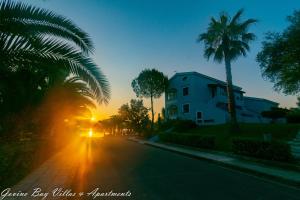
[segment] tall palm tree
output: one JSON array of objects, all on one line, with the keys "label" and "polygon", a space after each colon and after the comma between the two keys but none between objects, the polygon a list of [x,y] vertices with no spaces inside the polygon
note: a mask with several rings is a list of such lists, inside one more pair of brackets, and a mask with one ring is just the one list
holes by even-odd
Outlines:
[{"label": "tall palm tree", "polygon": [[243,14],[243,10],[241,8],[232,18],[225,13],[221,13],[218,20],[212,17],[206,32],[199,35],[198,42],[202,42],[203,41],[205,45],[204,55],[208,60],[211,56],[217,63],[225,62],[226,76],[227,84],[228,106],[228,110],[230,114],[231,122],[236,128],[237,122],[235,105],[235,101],[233,89],[231,67],[231,62],[237,59],[241,55],[246,56],[247,51],[250,49],[249,42],[255,39],[255,34],[248,32],[249,26],[258,21],[255,19],[248,19],[244,21],[241,21],[241,15]]},{"label": "tall palm tree", "polygon": [[0,3],[0,89],[1,87],[1,80],[10,72],[14,72],[24,68],[32,71],[43,70],[46,74],[45,78],[49,84],[54,81],[53,72],[60,70],[67,71],[66,75],[70,74],[76,74],[83,81],[87,83],[92,90],[99,103],[108,102],[110,94],[109,84],[105,76],[89,56],[93,51],[94,47],[88,35],[71,21],[64,17],[47,10],[28,5],[24,3],[5,0]]},{"label": "tall palm tree", "polygon": [[66,123],[66,119],[71,124],[75,122],[78,117],[89,116],[91,109],[95,109],[97,106],[94,97],[93,91],[89,88],[87,84],[77,77],[71,77],[66,80],[61,84],[54,86],[47,92],[47,96],[39,106],[34,110],[33,121],[37,122],[40,128],[39,132],[42,133],[56,132],[60,134],[59,128],[65,127]]}]

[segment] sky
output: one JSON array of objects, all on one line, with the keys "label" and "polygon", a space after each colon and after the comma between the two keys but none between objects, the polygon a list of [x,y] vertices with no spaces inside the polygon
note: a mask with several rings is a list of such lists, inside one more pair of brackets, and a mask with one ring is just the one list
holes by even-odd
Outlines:
[{"label": "sky", "polygon": [[[203,44],[195,42],[200,33],[205,32],[211,16],[217,17],[222,10],[233,16],[242,7],[245,11],[242,19],[252,18],[259,19],[258,23],[251,27],[250,31],[256,34],[256,40],[250,44],[251,50],[246,57],[241,57],[232,64],[233,83],[243,88],[247,96],[266,98],[280,103],[280,107],[296,107],[296,96],[285,95],[274,91],[272,82],[262,79],[260,68],[255,59],[257,54],[261,49],[265,33],[270,31],[281,32],[288,24],[285,17],[292,14],[295,9],[300,9],[300,1],[294,0],[279,0],[273,1],[249,0],[22,0],[25,2],[49,9],[70,19],[91,36],[96,49],[93,57],[95,61],[107,77],[111,86],[111,99],[109,104],[100,106],[100,118],[104,118],[117,113],[119,107],[136,97],[131,87],[131,82],[144,68],[156,68],[171,77],[177,72],[195,71],[225,81],[225,69],[224,64],[216,63],[203,57]],[[155,110],[158,114],[164,105],[164,96],[159,99],[155,100]],[[149,99],[144,99],[146,106],[150,105]]]}]

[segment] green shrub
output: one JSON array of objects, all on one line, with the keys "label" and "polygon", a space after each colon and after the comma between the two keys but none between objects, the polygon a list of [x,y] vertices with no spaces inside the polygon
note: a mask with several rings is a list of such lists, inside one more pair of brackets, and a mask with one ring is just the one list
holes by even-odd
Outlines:
[{"label": "green shrub", "polygon": [[174,143],[177,144],[190,146],[209,149],[214,149],[215,147],[215,137],[211,136],[206,136],[192,135],[175,133],[171,133],[167,134],[165,133],[159,135],[161,141],[166,142]]},{"label": "green shrub", "polygon": [[197,128],[197,124],[194,121],[190,120],[170,120],[163,122],[160,126],[160,131],[164,131],[172,128],[174,132],[182,132],[193,129]]},{"label": "green shrub", "polygon": [[289,123],[293,123],[297,124],[296,123],[300,124],[300,109],[297,109],[293,110],[288,113],[286,119],[287,117],[287,122]]},{"label": "green shrub", "polygon": [[259,140],[241,138],[237,138],[232,140],[233,150],[234,153],[242,155],[250,156],[263,159],[278,161],[292,161],[293,159],[292,155],[291,154],[290,148],[288,144],[276,141],[272,141],[270,142]]}]

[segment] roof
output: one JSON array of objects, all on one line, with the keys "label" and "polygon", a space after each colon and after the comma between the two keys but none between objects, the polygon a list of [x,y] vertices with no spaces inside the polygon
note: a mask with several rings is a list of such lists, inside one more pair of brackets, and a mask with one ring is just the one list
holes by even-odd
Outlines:
[{"label": "roof", "polygon": [[[213,81],[219,84],[224,85],[226,86],[227,84],[226,82],[222,81],[206,75],[202,74],[198,72],[179,72],[181,73],[177,73],[170,78],[170,80],[176,77],[177,76],[185,76],[194,75],[199,77],[208,79]],[[235,85],[233,86],[235,90],[242,90],[242,88]]]},{"label": "roof", "polygon": [[266,99],[262,98],[252,97],[244,96],[244,99],[256,101],[266,101],[266,102],[274,104],[279,105],[279,103]]}]

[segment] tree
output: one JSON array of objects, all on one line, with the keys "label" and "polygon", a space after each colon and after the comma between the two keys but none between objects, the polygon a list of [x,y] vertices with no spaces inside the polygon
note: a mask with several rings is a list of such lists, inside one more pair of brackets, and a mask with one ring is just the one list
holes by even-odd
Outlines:
[{"label": "tree", "polygon": [[137,96],[137,97],[141,97],[150,98],[151,102],[151,128],[153,131],[154,119],[154,115],[153,100],[154,98],[158,98],[164,93],[166,88],[167,88],[168,82],[168,78],[161,72],[155,69],[144,69],[139,75],[139,76],[132,81],[132,87]]},{"label": "tree", "polygon": [[[7,125],[3,120],[13,118],[21,113],[25,113],[42,102],[45,98],[51,92],[53,88],[59,88],[59,86],[66,86],[65,80],[69,77],[76,77],[77,80],[72,84],[84,83],[85,87],[89,89],[89,96],[99,103],[108,102],[110,95],[110,90],[108,82],[105,76],[89,56],[93,53],[94,47],[88,34],[78,27],[70,20],[53,12],[20,2],[15,2],[6,0],[0,2],[0,111],[0,122]],[[86,90],[77,90],[75,95],[87,95]],[[71,98],[70,94],[67,98]]]},{"label": "tree", "polygon": [[247,51],[250,49],[249,42],[255,39],[255,34],[248,32],[249,26],[258,21],[254,19],[248,19],[244,21],[240,19],[243,13],[243,10],[239,10],[232,18],[225,13],[221,13],[218,20],[212,17],[209,25],[206,32],[199,35],[198,42],[202,42],[203,41],[205,45],[204,55],[208,60],[211,56],[217,63],[225,62],[226,76],[227,85],[228,105],[228,109],[230,114],[231,120],[233,127],[237,127],[237,122],[234,96],[232,80],[231,66],[231,62],[237,59],[241,55],[246,56]]},{"label": "tree", "polygon": [[[93,94],[99,103],[108,101],[110,92],[108,82],[104,75],[89,56],[93,51],[94,47],[88,35],[71,21],[64,17],[47,10],[28,5],[22,2],[2,1],[0,5],[0,95],[1,103],[9,102],[4,98],[8,96],[11,88],[7,83],[11,80],[15,73],[22,71],[27,73],[31,79],[35,79],[35,85],[28,86],[33,90],[32,95],[38,90],[43,90],[54,84],[59,80],[63,82],[70,74],[74,74],[89,85],[94,91]],[[26,81],[23,85],[27,85]]]},{"label": "tree", "polygon": [[257,55],[257,61],[261,68],[263,77],[264,77],[274,83],[274,89],[277,91],[281,91],[286,94],[292,94],[292,95],[300,93],[300,52],[300,10],[294,12],[292,16],[288,16],[289,26],[281,33],[267,33],[265,40],[262,44],[263,46],[261,51]]},{"label": "tree", "polygon": [[289,111],[288,109],[282,108],[273,107],[273,108],[270,109],[272,110],[264,111],[260,114],[263,116],[263,117],[272,119],[272,123],[275,123],[277,119],[281,118],[285,118],[287,115]]},{"label": "tree", "polygon": [[134,130],[137,133],[144,133],[149,123],[148,109],[143,105],[143,100],[138,100],[132,99],[130,102],[130,104],[125,104],[120,107],[118,112],[121,119],[127,124],[127,128]]},{"label": "tree", "polygon": [[[38,123],[36,125],[40,127],[38,132],[46,134],[50,133],[51,137],[57,134],[56,136],[62,137],[62,133],[66,126],[66,125],[74,123],[78,117],[86,116],[90,114],[90,109],[95,109],[96,107],[95,101],[92,99],[93,95],[93,91],[86,84],[76,77],[72,77],[64,81],[64,83],[51,88],[47,93],[47,97],[43,99],[43,101],[40,105],[35,108],[32,108],[33,120]],[[23,115],[28,118],[28,112]]]}]

